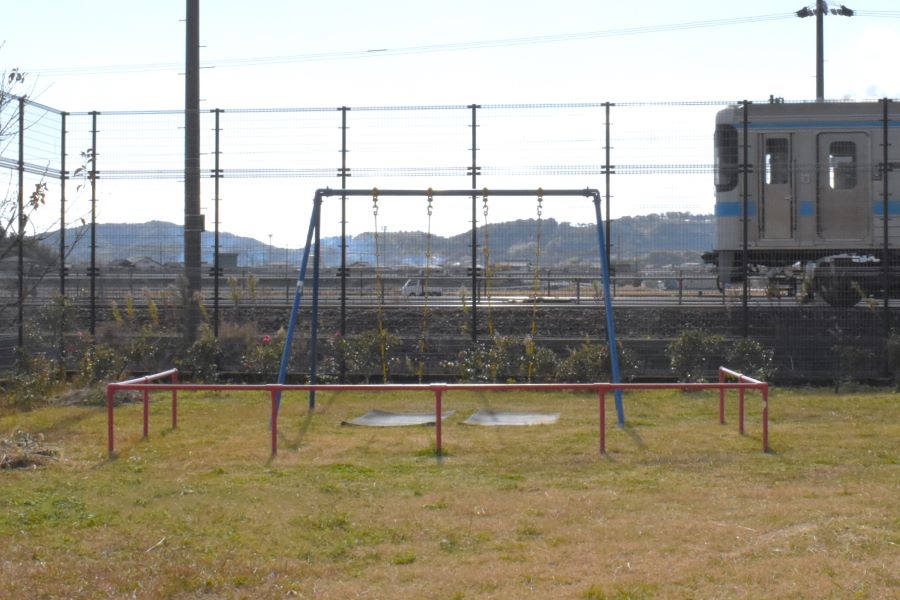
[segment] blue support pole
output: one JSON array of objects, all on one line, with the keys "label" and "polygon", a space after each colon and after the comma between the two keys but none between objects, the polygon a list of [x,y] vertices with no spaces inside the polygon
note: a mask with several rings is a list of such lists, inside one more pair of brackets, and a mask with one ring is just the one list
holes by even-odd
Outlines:
[{"label": "blue support pole", "polygon": [[[612,383],[621,383],[615,325],[612,309],[609,256],[607,252],[604,231],[604,225],[601,213],[599,194],[593,194],[596,215],[598,238],[601,262],[601,269],[605,311],[611,367]],[[622,397],[622,390],[615,390],[615,403],[619,427],[625,425]]]},{"label": "blue support pole", "polygon": [[[316,222],[314,227],[315,231],[313,267],[312,313],[310,329],[310,347],[309,352],[310,358],[309,375],[310,383],[314,385],[317,383],[318,333],[319,280],[320,272],[320,248],[321,212],[320,210],[315,213]],[[316,390],[309,390],[308,405],[310,411],[314,410],[316,401]]]},{"label": "blue support pole", "polygon": [[[313,235],[319,221],[319,215],[322,199],[321,193],[317,192],[314,198],[313,208],[300,268],[297,280],[294,299],[288,325],[278,376],[278,383],[284,385],[288,366],[290,360],[293,336],[296,327],[304,286],[304,282],[311,248],[313,241]],[[276,392],[276,412],[280,407],[280,392]]]}]

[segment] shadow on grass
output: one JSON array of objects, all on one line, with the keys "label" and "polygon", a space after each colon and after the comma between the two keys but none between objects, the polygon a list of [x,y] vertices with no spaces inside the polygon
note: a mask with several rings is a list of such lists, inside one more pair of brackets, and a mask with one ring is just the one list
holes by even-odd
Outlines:
[{"label": "shadow on grass", "polygon": [[646,444],[637,429],[631,426],[629,426],[626,421],[624,425],[617,427],[621,430],[641,449],[646,449]]},{"label": "shadow on grass", "polygon": [[[296,437],[292,438],[284,433],[289,429],[281,426],[278,431],[279,441],[279,448],[284,447],[290,450],[298,451],[303,444],[311,426],[313,418],[317,409],[327,413],[330,410],[341,392],[337,392],[328,395],[325,402],[317,401],[317,408],[309,409],[302,419],[297,430]],[[317,400],[321,398],[321,396],[317,396]]]}]

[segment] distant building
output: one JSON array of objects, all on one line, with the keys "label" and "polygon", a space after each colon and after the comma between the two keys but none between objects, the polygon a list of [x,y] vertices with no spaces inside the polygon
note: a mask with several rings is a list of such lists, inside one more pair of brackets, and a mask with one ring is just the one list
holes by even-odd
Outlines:
[{"label": "distant building", "polygon": [[130,257],[126,260],[131,264],[134,269],[144,271],[158,271],[163,269],[163,264],[148,256],[136,256],[134,257]]},{"label": "distant building", "polygon": [[219,266],[224,269],[233,268],[238,268],[238,261],[239,253],[235,252],[223,252],[219,251]]}]

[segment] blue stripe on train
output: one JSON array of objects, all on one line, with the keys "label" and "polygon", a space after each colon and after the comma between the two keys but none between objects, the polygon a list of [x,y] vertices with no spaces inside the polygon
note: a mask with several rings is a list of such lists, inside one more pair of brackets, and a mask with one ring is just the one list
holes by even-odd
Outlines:
[{"label": "blue stripe on train", "polygon": [[[888,216],[896,216],[900,215],[900,200],[888,200]],[[873,212],[875,216],[883,216],[883,200],[878,200],[873,201]]]},{"label": "blue stripe on train", "polygon": [[799,203],[799,216],[804,217],[811,217],[815,216],[815,202],[808,200],[801,200]]},{"label": "blue stripe on train", "polygon": [[[715,204],[715,216],[720,217],[741,217],[743,213],[741,201],[720,201]],[[748,201],[748,216],[752,217],[756,215],[756,207],[755,202],[752,201]]]},{"label": "blue stripe on train", "polygon": [[[742,205],[741,201],[720,201],[715,204],[715,216],[720,217],[740,217],[742,214]],[[810,200],[802,200],[799,202],[798,213],[800,217],[811,217],[815,216],[815,202]],[[900,216],[900,200],[889,200],[888,207],[888,212],[889,216]],[[883,216],[883,200],[875,200],[872,204],[872,209],[874,216]],[[756,216],[756,204],[751,201],[748,204],[748,215],[752,217]]]}]

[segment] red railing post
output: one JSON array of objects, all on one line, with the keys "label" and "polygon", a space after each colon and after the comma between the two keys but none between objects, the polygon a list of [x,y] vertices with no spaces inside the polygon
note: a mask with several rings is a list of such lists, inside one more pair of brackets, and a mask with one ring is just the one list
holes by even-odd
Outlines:
[{"label": "red railing post", "polygon": [[763,406],[762,417],[762,427],[763,449],[764,452],[769,452],[768,433],[768,403],[769,389],[767,384],[761,388]]},{"label": "red railing post", "polygon": [[[720,424],[725,424],[725,388],[720,386],[719,391],[719,420]],[[720,366],[718,374],[720,384],[725,383],[726,379],[726,375]]]},{"label": "red railing post", "polygon": [[434,388],[435,400],[435,416],[436,448],[435,448],[437,456],[442,456],[442,388]]},{"label": "red railing post", "polygon": [[599,451],[602,456],[606,453],[605,438],[605,430],[606,426],[605,421],[605,388],[600,387],[598,392],[599,398]]},{"label": "red railing post", "polygon": [[145,439],[149,437],[149,397],[150,393],[148,389],[145,388],[143,391],[143,436]]},{"label": "red railing post", "polygon": [[107,399],[108,438],[108,454],[111,459],[114,454],[114,413],[113,408],[115,392],[115,387],[109,384],[106,391]]},{"label": "red railing post", "polygon": [[[177,428],[177,389],[172,389],[172,428],[173,430]],[[174,386],[178,384],[178,373],[176,369],[172,374],[171,378],[171,382]]]},{"label": "red railing post", "polygon": [[741,387],[739,390],[739,427],[738,427],[740,435],[744,435],[745,431],[745,388]]},{"label": "red railing post", "polygon": [[277,418],[278,412],[277,408],[278,400],[278,394],[276,390],[271,390],[271,455],[274,457],[277,453]]}]

